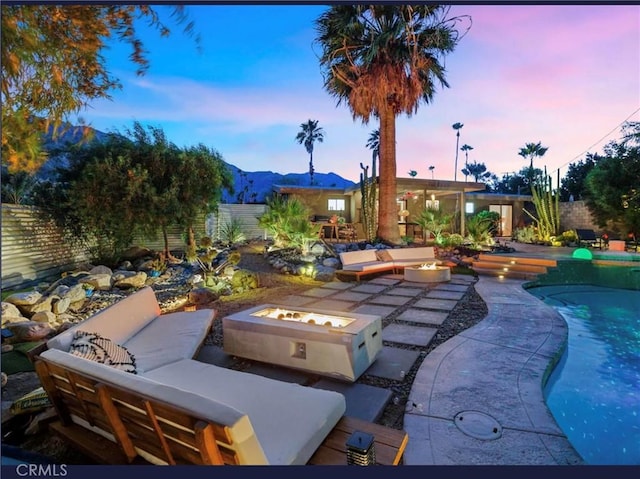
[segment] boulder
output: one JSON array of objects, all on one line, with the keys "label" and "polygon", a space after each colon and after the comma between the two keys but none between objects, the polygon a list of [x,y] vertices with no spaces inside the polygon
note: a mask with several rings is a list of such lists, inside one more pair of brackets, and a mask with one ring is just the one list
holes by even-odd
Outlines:
[{"label": "boulder", "polygon": [[91,286],[97,290],[107,290],[111,289],[112,285],[112,280],[110,274],[91,274],[87,276],[82,278],[78,281],[82,284],[87,284]]},{"label": "boulder", "polygon": [[48,324],[57,322],[57,315],[50,311],[41,311],[34,314],[31,318],[32,321],[40,323],[46,323]]},{"label": "boulder", "polygon": [[340,265],[340,261],[336,258],[330,257],[331,258],[326,258],[322,261],[322,265],[326,267],[337,269]]},{"label": "boulder", "polygon": [[153,255],[153,253],[150,249],[137,246],[133,246],[124,251],[121,255],[122,259],[128,261],[134,261],[144,257]]},{"label": "boulder", "polygon": [[198,288],[189,292],[188,299],[188,303],[197,305],[206,304],[216,300],[218,297],[214,292],[206,288]]},{"label": "boulder", "polygon": [[145,285],[147,278],[147,274],[142,271],[138,272],[124,272],[118,275],[118,279],[114,283],[114,287],[122,289],[136,289],[140,288]]},{"label": "boulder", "polygon": [[329,282],[333,281],[335,277],[335,268],[329,267],[322,265],[316,266],[315,272],[314,279],[318,281]]},{"label": "boulder", "polygon": [[19,307],[22,306],[32,306],[39,302],[43,295],[36,291],[31,291],[29,292],[25,292],[15,293],[7,297],[4,301]]},{"label": "boulder", "polygon": [[57,315],[61,314],[67,311],[71,303],[71,300],[67,297],[63,298],[59,298],[52,303],[52,312]]},{"label": "boulder", "polygon": [[6,318],[18,318],[22,317],[22,315],[18,308],[14,304],[7,302],[3,301],[1,304],[1,311],[2,321],[4,322]]},{"label": "boulder", "polygon": [[89,271],[89,274],[106,274],[111,275],[113,274],[112,270],[108,267],[103,265],[99,265],[94,267]]}]

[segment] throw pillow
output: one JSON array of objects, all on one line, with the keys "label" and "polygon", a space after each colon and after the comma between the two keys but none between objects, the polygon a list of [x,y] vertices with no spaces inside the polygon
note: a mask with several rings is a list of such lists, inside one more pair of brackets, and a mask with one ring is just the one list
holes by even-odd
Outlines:
[{"label": "throw pillow", "polygon": [[384,249],[381,249],[376,251],[376,255],[379,261],[389,262],[393,260],[389,252]]},{"label": "throw pillow", "polygon": [[92,333],[84,331],[76,331],[69,350],[71,354],[107,365],[123,371],[135,374],[137,373],[136,368],[135,357],[124,347],[114,342],[108,338],[105,338],[96,333]]}]

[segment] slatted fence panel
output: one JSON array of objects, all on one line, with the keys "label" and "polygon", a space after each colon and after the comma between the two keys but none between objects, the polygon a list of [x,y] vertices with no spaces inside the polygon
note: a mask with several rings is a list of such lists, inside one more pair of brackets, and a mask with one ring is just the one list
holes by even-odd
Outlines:
[{"label": "slatted fence panel", "polygon": [[247,239],[267,239],[266,231],[258,225],[258,217],[262,215],[267,209],[266,204],[220,204],[217,212],[208,216],[206,227],[207,235],[215,240],[220,239],[221,233],[221,228],[233,218],[239,220],[242,224],[242,230]]},{"label": "slatted fence panel", "polygon": [[[167,234],[168,246],[170,250],[177,250],[184,251],[186,247],[186,230],[180,226],[174,225],[170,225],[167,229]],[[156,237],[148,237],[136,236],[132,244],[139,246],[148,248],[153,250],[160,251],[164,251],[164,239],[161,231],[158,231]],[[194,225],[194,234],[197,241],[206,234],[206,216],[201,214],[197,219]]]},{"label": "slatted fence panel", "polygon": [[53,278],[83,262],[88,261],[88,252],[65,236],[54,223],[39,219],[36,208],[20,205],[2,204],[2,231],[1,235],[2,243],[1,247],[2,269],[2,289],[13,288]]}]

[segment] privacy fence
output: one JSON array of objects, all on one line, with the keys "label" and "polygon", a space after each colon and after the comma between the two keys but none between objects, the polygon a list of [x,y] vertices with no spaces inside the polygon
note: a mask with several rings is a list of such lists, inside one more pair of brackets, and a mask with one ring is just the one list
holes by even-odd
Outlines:
[{"label": "privacy fence", "polygon": [[[86,249],[78,246],[51,222],[41,220],[36,208],[20,205],[2,204],[2,243],[1,248],[2,290],[29,286],[40,281],[49,280],[90,260],[89,253]],[[247,239],[266,238],[266,232],[259,227],[257,218],[266,211],[266,205],[256,204],[224,204],[219,206],[218,212],[198,218],[194,227],[197,241],[205,235],[214,239],[220,239],[220,234],[225,225],[235,218],[239,221],[241,228]],[[185,246],[184,229],[173,225],[168,232],[169,248],[173,250],[183,250]],[[135,237],[133,244],[160,251],[164,246],[162,234],[160,232],[153,238]]]}]

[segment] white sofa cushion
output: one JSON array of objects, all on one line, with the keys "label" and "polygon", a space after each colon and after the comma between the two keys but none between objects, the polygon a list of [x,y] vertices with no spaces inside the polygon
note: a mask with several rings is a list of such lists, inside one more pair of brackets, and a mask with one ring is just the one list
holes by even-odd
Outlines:
[{"label": "white sofa cushion", "polygon": [[343,266],[343,270],[348,271],[373,271],[381,269],[391,269],[395,264],[391,262],[373,261],[368,262],[351,264]]},{"label": "white sofa cushion", "polygon": [[[250,420],[246,413],[228,403],[223,403],[214,399],[190,390],[181,389],[172,385],[172,381],[164,383],[138,375],[129,374],[115,369],[56,349],[44,351],[41,356],[52,362],[68,369],[88,375],[103,382],[128,389],[148,397],[153,398],[178,407],[197,417],[220,424],[228,428],[227,432],[236,445],[241,464],[267,464],[267,460],[255,434]],[[163,461],[143,451],[138,451],[146,460],[162,465]],[[93,431],[113,440],[113,436],[108,432],[95,427],[89,427]],[[75,416],[71,416],[74,422],[87,428],[87,422]],[[209,382],[209,377],[201,377],[200,381]],[[224,388],[224,384],[215,383],[217,387]],[[214,383],[216,378],[211,378]]]},{"label": "white sofa cushion", "polygon": [[270,464],[279,465],[305,465],[313,454],[340,419],[346,410],[345,397],[337,392],[323,390],[275,380],[248,373],[223,368],[193,360],[184,360],[160,367],[145,374],[148,378],[199,394],[225,404],[229,404],[248,415],[256,435]]},{"label": "white sofa cushion", "polygon": [[354,251],[346,252],[342,252],[339,254],[343,267],[354,264],[359,263],[365,263],[369,262],[378,261],[375,249],[367,249],[363,250]]},{"label": "white sofa cushion", "polygon": [[390,248],[386,250],[393,261],[405,261],[409,260],[414,261],[426,261],[435,259],[435,252],[433,247],[410,247],[408,248]]},{"label": "white sofa cushion", "polygon": [[171,362],[194,357],[209,331],[216,311],[212,309],[203,309],[191,312],[182,312],[170,313],[159,316],[123,344],[135,357],[138,375]]},{"label": "white sofa cushion", "polygon": [[76,330],[98,333],[118,344],[123,344],[155,318],[160,315],[161,310],[152,288],[147,286],[122,299],[47,341],[47,348],[52,349],[68,350]]}]

